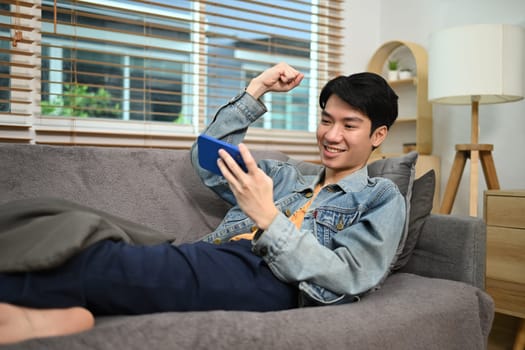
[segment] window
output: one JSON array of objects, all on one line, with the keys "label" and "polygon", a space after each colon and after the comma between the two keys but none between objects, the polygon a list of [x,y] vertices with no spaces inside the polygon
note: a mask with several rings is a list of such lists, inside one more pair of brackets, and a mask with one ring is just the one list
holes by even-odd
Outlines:
[{"label": "window", "polygon": [[98,4],[85,1],[61,1],[57,9],[57,30],[54,29],[54,1],[44,0],[42,8],[43,23],[42,28],[42,102],[46,109],[43,114],[129,120],[176,122],[185,119],[180,115],[182,90],[185,66],[190,60],[191,47],[190,42],[191,33],[188,10],[160,12],[156,7],[137,5],[132,2],[121,2],[105,1]]},{"label": "window", "polygon": [[[11,44],[11,41],[6,38],[10,38],[9,23],[9,17],[5,16],[0,16],[0,36],[4,39],[0,41],[0,112],[9,112],[10,106],[9,99],[10,101],[9,84],[10,81],[9,76],[9,52]],[[0,13],[4,14],[9,13],[9,4],[0,4]]]},{"label": "window", "polygon": [[[314,131],[318,114],[317,99],[320,87],[329,77],[337,75],[340,67],[340,2],[316,0],[284,0],[279,2],[226,0],[220,1],[75,0],[10,0],[0,6],[0,61],[7,63],[0,66],[0,140],[7,128],[19,127],[27,132],[29,140],[35,142],[59,143],[62,136],[69,139],[64,143],[105,143],[94,139],[105,139],[110,145],[116,137],[120,144],[126,145],[129,138],[138,137],[153,139],[181,137],[192,138],[210,121],[218,107],[242,90],[250,79],[266,68],[280,61],[288,62],[306,74],[301,86],[286,94],[266,94],[263,99],[270,111],[253,126],[262,130],[298,132]],[[16,81],[23,78],[30,79],[23,87],[24,98],[18,99],[11,96]],[[15,50],[12,39],[18,27],[25,43]],[[15,76],[17,62],[34,68],[20,77]],[[24,45],[29,46],[29,62],[20,51]],[[14,114],[16,107],[24,112]],[[76,141],[71,141],[71,134],[75,134]],[[22,102],[30,108],[20,108]]]}]

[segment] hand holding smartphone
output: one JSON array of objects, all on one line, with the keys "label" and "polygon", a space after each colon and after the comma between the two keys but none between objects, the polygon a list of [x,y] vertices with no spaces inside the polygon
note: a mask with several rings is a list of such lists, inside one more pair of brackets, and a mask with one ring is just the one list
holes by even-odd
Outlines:
[{"label": "hand holding smartphone", "polygon": [[200,134],[197,140],[198,144],[198,160],[201,167],[218,175],[223,175],[217,165],[217,160],[219,157],[218,153],[219,149],[223,149],[228,152],[241,168],[247,173],[247,169],[237,146],[215,138],[205,134]]}]

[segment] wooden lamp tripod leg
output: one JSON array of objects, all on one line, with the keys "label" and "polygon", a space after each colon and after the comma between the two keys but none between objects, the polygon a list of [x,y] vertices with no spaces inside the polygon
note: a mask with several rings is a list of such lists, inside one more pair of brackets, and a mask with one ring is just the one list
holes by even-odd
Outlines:
[{"label": "wooden lamp tripod leg", "polygon": [[440,211],[441,214],[450,214],[457,192],[459,185],[464,169],[468,155],[465,151],[457,150],[445,192],[441,206]]},{"label": "wooden lamp tripod leg", "polygon": [[471,163],[470,174],[469,206],[469,215],[473,216],[477,216],[478,198],[478,188],[479,178],[478,173],[480,158],[479,149],[474,147],[479,144],[479,104],[480,96],[471,96],[471,146],[470,159]]},{"label": "wooden lamp tripod leg", "polygon": [[481,162],[488,189],[499,189],[499,183],[492,155],[493,146],[486,144],[481,145],[478,142],[479,127],[478,122],[479,96],[472,96],[472,109],[471,132],[471,144],[456,145],[456,153],[451,172],[440,209],[440,214],[450,214],[459,186],[460,181],[465,167],[467,158],[471,159],[470,184],[470,194],[469,207],[470,215],[477,216],[478,180],[478,163]]},{"label": "wooden lamp tripod leg", "polygon": [[493,158],[490,150],[486,151],[482,150],[480,153],[480,157],[484,175],[487,184],[487,188],[491,190],[494,189],[500,189],[499,183]]},{"label": "wooden lamp tripod leg", "polygon": [[513,350],[521,350],[525,349],[525,319],[522,319],[518,328],[513,348]]}]

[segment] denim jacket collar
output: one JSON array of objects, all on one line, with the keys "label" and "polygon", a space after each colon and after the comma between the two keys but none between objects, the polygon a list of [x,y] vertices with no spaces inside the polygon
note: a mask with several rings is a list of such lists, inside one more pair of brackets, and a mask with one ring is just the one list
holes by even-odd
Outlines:
[{"label": "denim jacket collar", "polygon": [[346,192],[360,192],[367,186],[368,182],[368,169],[366,165],[360,169],[345,177],[337,183],[342,190]]},{"label": "denim jacket collar", "polygon": [[[364,167],[345,177],[333,186],[337,186],[346,193],[351,192],[359,192],[363,190],[367,185],[368,181],[368,169],[366,165]],[[297,182],[294,189],[295,192],[302,192],[306,190],[313,190],[316,185],[321,181],[324,176],[325,168],[321,166],[320,171],[314,179],[309,183],[301,182]]]}]

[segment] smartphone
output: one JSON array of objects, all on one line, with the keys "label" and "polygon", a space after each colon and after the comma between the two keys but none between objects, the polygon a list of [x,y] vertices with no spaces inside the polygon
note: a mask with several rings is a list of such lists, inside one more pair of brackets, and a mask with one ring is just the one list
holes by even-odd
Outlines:
[{"label": "smartphone", "polygon": [[222,175],[222,174],[217,164],[217,160],[219,157],[218,153],[219,149],[223,149],[228,152],[241,168],[247,173],[247,170],[239,150],[237,146],[204,134],[199,135],[197,140],[198,144],[198,160],[201,167],[218,175]]}]

